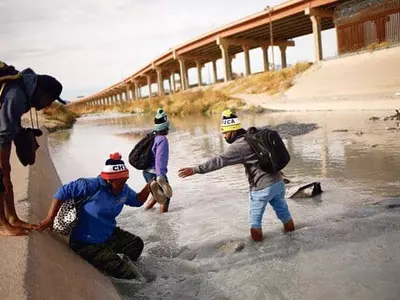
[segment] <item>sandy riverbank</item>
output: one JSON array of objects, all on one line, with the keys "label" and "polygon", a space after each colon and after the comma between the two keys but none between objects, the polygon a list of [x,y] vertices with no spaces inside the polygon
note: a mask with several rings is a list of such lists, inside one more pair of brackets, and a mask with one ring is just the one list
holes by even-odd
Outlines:
[{"label": "sandy riverbank", "polygon": [[[95,269],[82,260],[69,249],[65,240],[53,234],[32,232],[28,237],[1,237],[0,242],[0,290],[1,300],[41,299],[45,300],[64,299],[121,299],[111,282]],[[52,196],[57,188],[61,183],[50,156],[47,146],[47,133],[39,139],[40,147],[37,153],[36,164],[29,168],[22,168],[14,153],[12,159],[12,172],[17,210],[20,216],[33,222],[38,222],[47,212]]]},{"label": "sandy riverbank", "polygon": [[324,61],[315,64],[309,69],[296,77],[291,88],[283,93],[272,96],[266,93],[262,94],[238,94],[234,96],[246,102],[246,108],[259,106],[266,109],[290,111],[311,111],[334,110],[392,110],[400,108],[400,73],[399,69],[400,55],[400,47],[393,48],[347,56],[346,57]]}]

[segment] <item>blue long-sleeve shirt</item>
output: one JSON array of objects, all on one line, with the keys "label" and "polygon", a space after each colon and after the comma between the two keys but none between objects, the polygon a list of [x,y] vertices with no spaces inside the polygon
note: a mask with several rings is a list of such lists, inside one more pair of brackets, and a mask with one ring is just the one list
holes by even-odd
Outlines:
[{"label": "blue long-sleeve shirt", "polygon": [[163,135],[157,135],[155,138],[152,150],[154,157],[154,161],[152,167],[152,169],[156,171],[156,175],[159,176],[163,176],[165,177],[168,171],[167,165],[168,167],[169,151],[169,145],[167,137]]},{"label": "blue long-sleeve shirt", "polygon": [[137,193],[126,184],[121,193],[117,196],[113,195],[106,181],[99,176],[94,178],[86,178],[86,186],[82,179],[76,180],[62,186],[58,189],[54,196],[56,200],[65,201],[71,199],[85,199],[90,196],[93,196],[80,208],[78,221],[70,236],[71,240],[79,241],[94,244],[103,243],[110,238],[116,226],[116,218],[121,212],[124,205],[139,207],[143,204],[137,197]]}]

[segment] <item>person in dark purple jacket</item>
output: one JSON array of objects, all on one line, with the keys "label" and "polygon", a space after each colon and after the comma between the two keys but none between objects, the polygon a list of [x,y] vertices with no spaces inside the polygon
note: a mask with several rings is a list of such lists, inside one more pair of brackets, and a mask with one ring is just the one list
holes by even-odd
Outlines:
[{"label": "person in dark purple jacket", "polygon": [[[151,167],[148,169],[143,171],[143,175],[147,183],[155,181],[159,184],[166,199],[165,203],[160,203],[160,212],[163,213],[168,212],[170,201],[172,194],[172,190],[168,182],[167,175],[168,169],[169,149],[169,145],[167,137],[169,130],[170,123],[166,114],[162,108],[158,108],[154,121],[155,122],[155,126],[154,130],[156,135],[152,149],[154,160]],[[146,209],[150,209],[157,203],[152,197],[148,202]]]}]

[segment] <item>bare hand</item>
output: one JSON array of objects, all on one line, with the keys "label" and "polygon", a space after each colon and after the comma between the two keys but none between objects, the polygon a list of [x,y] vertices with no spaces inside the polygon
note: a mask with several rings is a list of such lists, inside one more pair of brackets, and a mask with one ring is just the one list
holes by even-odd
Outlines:
[{"label": "bare hand", "polygon": [[194,174],[194,169],[192,168],[183,168],[178,171],[178,176],[182,178],[183,178],[194,175],[195,173]]},{"label": "bare hand", "polygon": [[51,219],[46,219],[48,218],[44,219],[41,223],[40,221],[39,225],[34,229],[41,232],[46,229],[49,228],[51,228],[53,224],[53,220]]}]

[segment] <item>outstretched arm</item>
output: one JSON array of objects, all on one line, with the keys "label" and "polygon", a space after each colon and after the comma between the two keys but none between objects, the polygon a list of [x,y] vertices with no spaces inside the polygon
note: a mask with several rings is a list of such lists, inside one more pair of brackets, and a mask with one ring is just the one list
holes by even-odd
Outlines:
[{"label": "outstretched arm", "polygon": [[37,230],[42,231],[46,229],[51,227],[58,212],[60,208],[64,201],[74,198],[75,199],[83,199],[89,195],[93,194],[97,187],[95,183],[89,184],[85,179],[76,180],[64,185],[59,188],[55,194],[47,215],[45,219],[41,221]]},{"label": "outstretched arm", "polygon": [[143,205],[146,201],[150,192],[150,185],[149,183],[144,186],[144,188],[138,193],[137,193],[133,190],[130,187],[129,190],[128,198],[125,204],[129,206],[135,207],[139,207]]},{"label": "outstretched arm", "polygon": [[214,157],[210,159],[204,163],[194,167],[190,168],[189,167],[183,168],[178,171],[178,176],[183,178],[194,175],[195,173],[202,174],[214,171],[222,168],[226,166],[232,165],[244,162],[244,158],[239,148],[232,145],[222,154]]},{"label": "outstretched arm", "polygon": [[184,168],[183,168],[178,171],[178,176],[182,178],[188,177],[194,175],[194,168],[188,167]]},{"label": "outstretched arm", "polygon": [[150,183],[146,184],[142,190],[137,194],[137,197],[140,202],[145,203],[150,193],[150,184],[148,184]]},{"label": "outstretched arm", "polygon": [[38,231],[42,231],[48,228],[52,228],[51,227],[58,212],[63,202],[63,201],[57,199],[53,199],[52,203],[48,212],[48,214],[46,218],[42,221],[39,223],[39,227],[37,229]]}]

